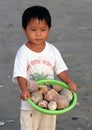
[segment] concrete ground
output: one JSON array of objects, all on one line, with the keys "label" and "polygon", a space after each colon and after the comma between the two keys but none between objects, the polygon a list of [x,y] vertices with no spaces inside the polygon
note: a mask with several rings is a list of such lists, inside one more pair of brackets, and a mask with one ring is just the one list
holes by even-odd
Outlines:
[{"label": "concrete ground", "polygon": [[[52,16],[52,26],[51,33],[49,39],[50,42],[54,43],[54,44],[61,52],[65,61],[69,68],[69,72],[72,78],[76,83],[77,84],[79,89],[78,94],[78,102],[75,108],[69,112],[65,113],[67,114],[59,115],[57,118],[57,126],[56,130],[92,130],[92,0],[0,0],[0,130],[19,130],[19,106],[20,108],[19,92],[18,87],[14,84],[13,84],[11,80],[13,69],[14,58],[18,48],[27,40],[22,32],[21,25],[21,16],[24,10],[28,7],[33,5],[37,5],[37,4],[46,6],[49,10]],[[6,124],[1,124],[4,123]]]}]

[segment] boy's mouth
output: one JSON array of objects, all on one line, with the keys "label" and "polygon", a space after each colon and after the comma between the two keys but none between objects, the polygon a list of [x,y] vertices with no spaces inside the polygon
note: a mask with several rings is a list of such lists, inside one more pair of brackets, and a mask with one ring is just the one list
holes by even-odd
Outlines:
[{"label": "boy's mouth", "polygon": [[35,41],[39,42],[43,40],[41,39],[35,39]]}]

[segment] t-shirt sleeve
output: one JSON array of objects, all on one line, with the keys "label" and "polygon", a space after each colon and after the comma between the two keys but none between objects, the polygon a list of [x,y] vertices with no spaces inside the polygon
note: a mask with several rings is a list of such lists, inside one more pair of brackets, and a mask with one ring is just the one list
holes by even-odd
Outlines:
[{"label": "t-shirt sleeve", "polygon": [[22,50],[20,48],[16,55],[15,60],[13,74],[12,81],[16,83],[17,83],[17,77],[19,77],[19,76],[27,79],[27,62],[26,58],[27,60],[25,52]]},{"label": "t-shirt sleeve", "polygon": [[62,72],[66,70],[68,70],[68,68],[63,59],[61,54],[57,48],[55,50],[55,59],[56,57],[55,64],[55,72],[57,75]]}]

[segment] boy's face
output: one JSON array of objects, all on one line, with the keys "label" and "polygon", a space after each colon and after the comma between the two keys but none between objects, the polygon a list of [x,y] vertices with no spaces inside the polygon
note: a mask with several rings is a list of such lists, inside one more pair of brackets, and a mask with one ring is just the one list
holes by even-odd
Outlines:
[{"label": "boy's face", "polygon": [[26,30],[24,30],[27,37],[31,44],[35,44],[36,45],[40,44],[44,44],[48,37],[49,31],[50,30],[46,22],[45,21],[45,20],[40,21],[42,20],[39,21],[38,19],[34,19],[30,21],[27,26]]}]

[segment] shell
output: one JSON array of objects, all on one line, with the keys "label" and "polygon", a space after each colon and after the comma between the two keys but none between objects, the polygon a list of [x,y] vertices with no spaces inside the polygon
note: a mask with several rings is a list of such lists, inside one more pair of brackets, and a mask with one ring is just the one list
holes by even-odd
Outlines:
[{"label": "shell", "polygon": [[52,101],[48,103],[48,109],[51,110],[56,110],[57,106],[57,105],[55,101]]},{"label": "shell", "polygon": [[35,80],[29,80],[27,83],[27,87],[30,92],[33,92],[38,90],[38,85]]},{"label": "shell", "polygon": [[40,85],[39,88],[39,92],[43,94],[47,92],[48,92],[48,87],[45,85]]},{"label": "shell", "polygon": [[68,89],[64,89],[59,93],[64,96],[70,101],[71,101],[73,97],[72,92]]},{"label": "shell", "polygon": [[58,92],[60,92],[62,89],[59,85],[55,84],[57,85],[53,85],[53,89],[54,89]]},{"label": "shell", "polygon": [[46,85],[38,85],[38,88],[48,87]]},{"label": "shell", "polygon": [[43,101],[39,101],[38,106],[40,106],[42,108],[47,108],[48,104],[49,103],[45,100],[41,100]]},{"label": "shell", "polygon": [[43,100],[43,96],[42,95],[39,91],[34,91],[36,92],[31,93],[31,99],[34,103],[38,103],[39,101]]},{"label": "shell", "polygon": [[60,94],[53,89],[49,90],[44,96],[44,99],[48,101],[52,101],[52,100],[56,101],[58,96],[60,96]]},{"label": "shell", "polygon": [[69,102],[65,96],[59,96],[57,102],[56,100],[57,105],[57,109],[63,109],[69,106]]}]

